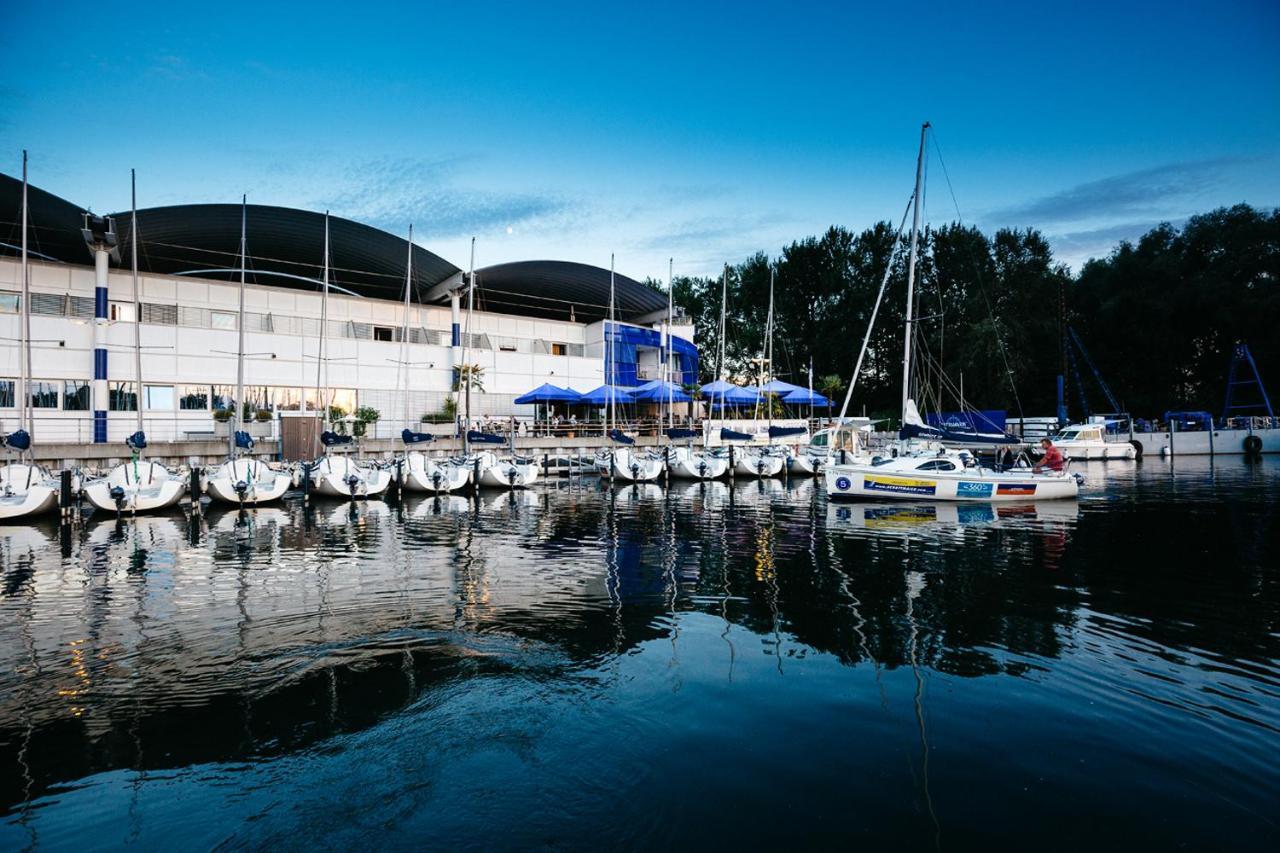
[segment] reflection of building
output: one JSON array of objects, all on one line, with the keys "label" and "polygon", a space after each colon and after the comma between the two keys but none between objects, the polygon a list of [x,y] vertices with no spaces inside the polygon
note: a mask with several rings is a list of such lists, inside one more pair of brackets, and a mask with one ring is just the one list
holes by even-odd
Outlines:
[{"label": "reflection of building", "polygon": [[[323,370],[319,358],[325,216],[314,212],[256,205],[247,207],[246,401],[263,412],[300,412],[316,407],[316,384],[326,387],[325,398],[349,411],[365,405],[380,410],[379,435],[392,435],[424,414],[442,412],[462,358],[483,368],[484,393],[472,392],[474,414],[533,414],[532,407],[514,407],[513,398],[545,382],[587,391],[603,383],[610,271],[577,263],[541,261],[502,264],[477,270],[473,327],[466,329],[466,275],[456,266],[415,244],[406,357],[401,356],[403,301],[409,246],[403,238],[356,222],[330,217],[330,301]],[[134,333],[130,216],[87,217],[78,206],[33,187],[30,200],[31,301],[34,373],[31,392],[38,440],[116,442],[134,429],[138,392],[132,352]],[[138,211],[143,390],[141,396],[149,436],[161,441],[210,433],[216,409],[229,407],[236,380],[241,207],[232,203],[154,208]],[[621,274],[617,276],[613,382],[630,385],[660,376],[667,297]],[[0,174],[0,429],[16,416],[21,183]],[[696,380],[697,354],[689,322],[678,318],[672,344],[683,381]]]}]

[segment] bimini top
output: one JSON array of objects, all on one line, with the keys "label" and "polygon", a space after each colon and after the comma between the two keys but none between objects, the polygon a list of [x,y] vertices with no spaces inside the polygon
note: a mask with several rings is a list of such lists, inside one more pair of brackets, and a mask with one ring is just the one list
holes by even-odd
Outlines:
[{"label": "bimini top", "polygon": [[[476,308],[492,312],[520,314],[583,323],[594,322],[608,317],[610,274],[608,269],[574,262],[539,260],[499,264],[477,270]],[[629,277],[617,274],[615,278],[615,316],[620,321],[634,321],[647,315],[666,312],[667,302],[665,295]]]}]

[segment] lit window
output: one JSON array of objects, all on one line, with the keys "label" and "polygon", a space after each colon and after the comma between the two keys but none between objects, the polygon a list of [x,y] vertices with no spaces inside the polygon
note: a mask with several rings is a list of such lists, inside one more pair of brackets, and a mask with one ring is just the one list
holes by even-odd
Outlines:
[{"label": "lit window", "polygon": [[561,343],[551,343],[551,355],[563,356],[567,355],[567,344]]},{"label": "lit window", "polygon": [[175,395],[173,386],[159,386],[145,385],[146,406],[147,410],[172,411],[175,407]]},{"label": "lit window", "polygon": [[211,311],[211,328],[222,330],[237,330],[238,314],[229,312]]},{"label": "lit window", "polygon": [[89,411],[91,407],[91,392],[89,382],[82,380],[69,380],[64,383],[63,402],[63,411]]}]

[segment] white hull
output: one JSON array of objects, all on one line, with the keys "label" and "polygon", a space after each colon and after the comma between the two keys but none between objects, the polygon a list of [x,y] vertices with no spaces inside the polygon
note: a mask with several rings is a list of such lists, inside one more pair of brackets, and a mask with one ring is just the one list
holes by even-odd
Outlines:
[{"label": "white hull", "polygon": [[117,465],[107,477],[85,484],[84,495],[95,508],[108,512],[138,513],[155,512],[170,508],[177,504],[186,490],[186,481],[175,477],[162,465],[154,461],[136,460]]},{"label": "white hull", "polygon": [[667,466],[672,476],[680,479],[707,480],[719,479],[727,474],[729,461],[726,456],[697,451],[687,448],[669,448],[667,456]]},{"label": "white hull", "polygon": [[[1242,455],[1246,452],[1245,443],[1252,435],[1261,443],[1261,454],[1280,453],[1280,428],[1247,430],[1243,429],[1220,429],[1209,431],[1177,432],[1134,432],[1131,439],[1141,444],[1143,456],[1194,455]],[[1130,440],[1123,435],[1119,440],[1126,443]]]},{"label": "white hull", "polygon": [[482,487],[504,489],[526,488],[537,480],[540,468],[534,463],[524,463],[511,459],[499,459],[493,454],[487,452],[480,454],[478,485]]},{"label": "white hull", "polygon": [[216,501],[237,506],[255,506],[280,500],[292,485],[292,479],[289,474],[273,470],[261,461],[241,458],[223,463],[208,481],[206,491]]},{"label": "white hull", "polygon": [[1137,451],[1131,444],[1126,443],[1099,441],[1061,442],[1055,441],[1055,446],[1059,448],[1067,459],[1074,460],[1131,460],[1136,459]]},{"label": "white hull", "polygon": [[0,522],[19,520],[49,512],[57,508],[60,489],[42,468],[21,463],[11,463],[0,468]]},{"label": "white hull", "polygon": [[1078,481],[1067,472],[1034,474],[1030,471],[996,472],[976,466],[954,470],[921,470],[918,466],[941,460],[925,457],[900,457],[885,464],[873,466],[851,465],[831,465],[826,474],[827,493],[830,500],[912,500],[982,502],[1023,502],[1075,498],[1078,494]]},{"label": "white hull", "polygon": [[629,448],[618,448],[606,452],[600,461],[603,466],[602,475],[626,482],[649,482],[659,479],[663,471],[663,459],[656,457],[638,455]]},{"label": "white hull", "polygon": [[797,454],[789,457],[786,461],[789,474],[796,476],[815,476],[818,472],[819,464],[818,460],[805,454]]},{"label": "white hull", "polygon": [[468,485],[471,480],[471,469],[463,466],[436,462],[419,452],[411,452],[406,455],[404,474],[404,487],[410,491],[434,494],[444,494],[456,491]]},{"label": "white hull", "polygon": [[779,476],[783,471],[786,459],[781,455],[756,451],[742,451],[740,455],[735,452],[735,458],[734,473],[739,476],[769,478]]},{"label": "white hull", "polygon": [[361,499],[378,496],[384,493],[391,483],[391,473],[385,470],[364,466],[345,456],[325,456],[311,470],[313,488],[318,495],[344,499]]}]

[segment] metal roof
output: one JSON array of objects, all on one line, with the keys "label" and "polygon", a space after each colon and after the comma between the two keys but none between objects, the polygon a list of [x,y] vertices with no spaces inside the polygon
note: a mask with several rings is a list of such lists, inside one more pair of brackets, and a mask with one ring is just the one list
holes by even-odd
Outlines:
[{"label": "metal roof", "polygon": [[[594,322],[606,317],[609,305],[610,271],[596,266],[564,261],[537,260],[499,264],[477,270],[477,306],[493,312],[521,314],[563,320],[573,319],[579,322]],[[665,295],[627,276],[615,274],[616,319],[625,320],[667,309]]]}]

